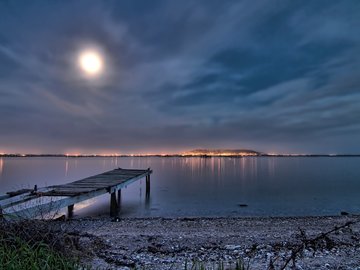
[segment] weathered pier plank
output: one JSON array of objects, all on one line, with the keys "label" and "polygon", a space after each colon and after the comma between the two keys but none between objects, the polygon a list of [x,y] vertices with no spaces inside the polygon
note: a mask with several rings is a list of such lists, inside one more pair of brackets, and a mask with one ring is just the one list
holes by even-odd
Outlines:
[{"label": "weathered pier plank", "polygon": [[[142,178],[146,178],[146,198],[148,198],[150,191],[150,175],[153,171],[149,168],[145,170],[127,169],[118,168],[113,170],[72,182],[66,184],[50,186],[38,189],[35,185],[34,190],[22,190],[9,193],[0,197],[0,216],[6,216],[7,214],[11,216],[33,218],[40,212],[58,210],[64,207],[68,207],[68,216],[71,217],[73,213],[74,205],[75,204],[110,192],[110,211],[111,215],[117,215],[119,211],[120,207],[121,189],[134,182]],[[38,202],[40,198],[48,198],[43,202]]]}]

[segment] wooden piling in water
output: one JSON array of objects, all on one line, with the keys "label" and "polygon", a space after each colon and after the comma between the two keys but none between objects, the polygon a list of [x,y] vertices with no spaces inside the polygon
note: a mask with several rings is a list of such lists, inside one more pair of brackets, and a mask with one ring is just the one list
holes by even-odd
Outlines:
[{"label": "wooden piling in water", "polygon": [[116,196],[116,192],[112,192],[111,194],[110,201],[110,216],[113,217],[117,216],[118,214],[118,204]]},{"label": "wooden piling in water", "polygon": [[70,205],[67,207],[68,211],[68,218],[71,219],[73,217],[74,205],[73,203],[72,205]]},{"label": "wooden piling in water", "polygon": [[119,189],[118,192],[117,196],[118,208],[118,213],[120,213],[121,209],[121,189]]},{"label": "wooden piling in water", "polygon": [[150,194],[150,175],[147,175],[146,178],[146,194]]}]

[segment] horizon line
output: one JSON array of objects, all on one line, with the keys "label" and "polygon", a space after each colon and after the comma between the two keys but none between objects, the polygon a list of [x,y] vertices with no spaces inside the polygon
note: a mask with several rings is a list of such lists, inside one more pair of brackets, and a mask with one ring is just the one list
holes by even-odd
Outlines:
[{"label": "horizon line", "polygon": [[360,156],[360,153],[356,154],[352,154],[342,153],[338,154],[312,153],[271,153],[257,152],[256,154],[252,153],[232,154],[227,153],[225,154],[201,154],[179,153],[169,153],[165,154],[163,153],[159,154],[153,153],[127,154],[74,154],[48,153],[44,154],[24,153],[0,153],[0,157],[257,157],[266,156],[270,157],[283,156],[287,157],[298,156],[330,156],[328,157],[337,156]]}]

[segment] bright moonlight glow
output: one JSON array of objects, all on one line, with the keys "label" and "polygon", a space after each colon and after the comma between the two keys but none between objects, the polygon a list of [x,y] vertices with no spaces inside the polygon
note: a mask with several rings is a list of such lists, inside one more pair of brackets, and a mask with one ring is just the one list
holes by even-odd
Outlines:
[{"label": "bright moonlight glow", "polygon": [[103,60],[100,54],[95,51],[83,51],[79,56],[79,64],[81,68],[86,74],[91,75],[95,75],[100,74],[103,68]]}]

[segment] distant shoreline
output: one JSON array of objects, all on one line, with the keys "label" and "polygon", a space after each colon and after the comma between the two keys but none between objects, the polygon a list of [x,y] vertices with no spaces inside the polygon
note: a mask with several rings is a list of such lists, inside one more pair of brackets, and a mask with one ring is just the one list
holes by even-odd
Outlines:
[{"label": "distant shoreline", "polygon": [[88,158],[111,157],[153,157],[170,158],[174,157],[185,158],[210,158],[217,157],[215,158],[221,157],[232,158],[265,157],[360,157],[360,154],[336,154],[338,155],[332,154],[276,154],[278,155],[270,154],[248,155],[183,155],[177,154],[163,155],[159,154],[149,155],[141,155],[143,154],[135,155],[76,155],[54,154],[0,154],[0,158],[3,157],[19,157],[23,158],[30,157],[53,157],[76,158]]}]

